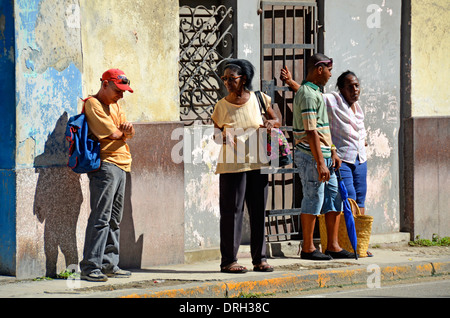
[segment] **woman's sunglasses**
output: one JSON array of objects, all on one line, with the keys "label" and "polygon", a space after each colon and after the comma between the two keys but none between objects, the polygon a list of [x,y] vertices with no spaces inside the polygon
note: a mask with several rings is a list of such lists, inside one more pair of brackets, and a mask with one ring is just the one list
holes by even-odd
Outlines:
[{"label": "woman's sunglasses", "polygon": [[229,80],[235,81],[237,79],[242,77],[242,75],[238,76],[222,76],[221,78],[223,82],[227,82]]}]

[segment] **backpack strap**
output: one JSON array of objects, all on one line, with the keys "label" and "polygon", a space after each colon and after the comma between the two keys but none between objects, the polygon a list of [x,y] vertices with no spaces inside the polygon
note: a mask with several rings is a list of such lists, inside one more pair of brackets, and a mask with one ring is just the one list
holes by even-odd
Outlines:
[{"label": "backpack strap", "polygon": [[80,98],[83,102],[83,106],[81,114],[82,113],[86,112],[85,111],[85,105],[86,101],[94,97],[92,96],[90,96],[84,99]]}]

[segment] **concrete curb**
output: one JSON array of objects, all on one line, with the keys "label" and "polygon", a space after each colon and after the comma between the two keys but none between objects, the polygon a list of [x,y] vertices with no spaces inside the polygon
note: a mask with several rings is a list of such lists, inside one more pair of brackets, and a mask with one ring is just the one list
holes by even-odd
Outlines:
[{"label": "concrete curb", "polygon": [[298,291],[356,284],[361,284],[374,287],[387,281],[392,281],[416,277],[424,277],[438,275],[446,275],[450,274],[450,261],[446,262],[423,262],[411,264],[409,263],[383,266],[379,267],[377,265],[365,267],[360,267],[341,269],[314,270],[302,272],[301,274],[291,273],[275,277],[258,280],[233,280],[217,282],[209,282],[198,284],[192,283],[169,289],[149,291],[143,291],[120,296],[124,298],[234,298],[238,297],[242,294],[259,294],[286,293],[294,291]]}]

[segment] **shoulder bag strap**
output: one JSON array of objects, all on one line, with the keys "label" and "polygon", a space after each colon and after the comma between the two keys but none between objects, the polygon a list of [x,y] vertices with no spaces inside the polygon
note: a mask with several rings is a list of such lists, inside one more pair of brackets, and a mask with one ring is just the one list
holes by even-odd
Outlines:
[{"label": "shoulder bag strap", "polygon": [[257,97],[260,107],[261,108],[266,112],[266,108],[263,97],[262,96],[260,91],[255,91],[255,94]]}]

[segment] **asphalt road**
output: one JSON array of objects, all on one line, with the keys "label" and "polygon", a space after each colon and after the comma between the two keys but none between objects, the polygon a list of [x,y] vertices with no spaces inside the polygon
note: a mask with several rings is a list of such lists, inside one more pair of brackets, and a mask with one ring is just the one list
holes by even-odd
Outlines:
[{"label": "asphalt road", "polygon": [[360,285],[356,286],[348,286],[337,288],[323,289],[305,292],[300,292],[296,295],[290,295],[287,297],[302,298],[384,298],[450,298],[450,276],[439,276],[437,277],[418,278],[408,280],[385,283],[382,282],[380,288],[368,288],[365,286]]}]

